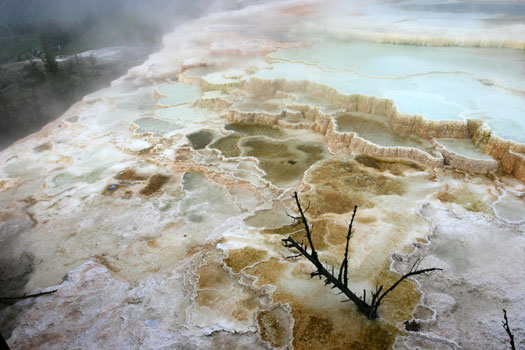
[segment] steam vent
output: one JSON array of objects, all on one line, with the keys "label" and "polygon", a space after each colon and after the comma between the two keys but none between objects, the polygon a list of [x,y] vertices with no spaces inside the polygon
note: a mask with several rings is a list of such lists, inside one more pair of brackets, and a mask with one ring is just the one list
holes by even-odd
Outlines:
[{"label": "steam vent", "polygon": [[[518,349],[525,349],[525,3],[498,1],[376,1],[265,1],[233,11],[217,12],[185,23],[163,38],[163,49],[106,88],[85,97],[44,128],[0,152],[0,302],[0,331],[12,349],[437,349],[510,349],[509,337],[502,325],[504,308]],[[391,286],[421,258],[420,268],[444,269],[408,278],[383,300],[376,319],[369,320],[344,294],[318,277],[310,277],[315,268],[309,260],[281,243],[288,236],[308,246],[303,225],[292,218],[300,215],[293,195],[296,191],[305,210],[317,254],[326,269],[338,271],[345,253],[346,237],[354,206],[358,206],[348,250],[348,288],[361,297],[365,289],[369,300],[377,285]],[[49,294],[7,302],[4,298],[55,291]]]}]

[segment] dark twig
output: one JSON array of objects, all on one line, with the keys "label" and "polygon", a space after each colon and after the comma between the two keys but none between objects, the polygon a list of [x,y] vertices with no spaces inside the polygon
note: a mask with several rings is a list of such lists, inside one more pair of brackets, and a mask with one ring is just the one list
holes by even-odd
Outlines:
[{"label": "dark twig", "polygon": [[504,320],[502,323],[503,327],[507,333],[508,335],[511,347],[512,350],[516,350],[515,344],[514,341],[514,335],[513,335],[508,322],[507,313],[505,309],[503,309],[504,316]]},{"label": "dark twig", "polygon": [[0,297],[0,302],[5,303],[4,301],[13,300],[19,300],[24,299],[37,297],[50,294],[57,292],[57,290],[53,290],[51,291],[43,292],[30,295],[27,295],[15,297]]},{"label": "dark twig", "polygon": [[421,260],[418,260],[413,266],[411,270],[407,273],[403,275],[389,288],[382,294],[380,295],[383,285],[376,293],[377,298],[373,298],[371,305],[373,309],[373,314],[377,314],[377,310],[381,303],[384,298],[397,287],[399,286],[401,282],[402,282],[409,277],[417,275],[429,273],[435,271],[442,271],[442,268],[431,268],[423,269],[419,270],[417,269],[420,264]]}]

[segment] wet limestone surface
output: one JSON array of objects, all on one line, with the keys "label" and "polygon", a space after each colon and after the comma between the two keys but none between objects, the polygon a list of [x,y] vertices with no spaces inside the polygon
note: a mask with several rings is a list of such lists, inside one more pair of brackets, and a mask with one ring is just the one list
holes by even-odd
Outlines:
[{"label": "wet limestone surface", "polygon": [[139,129],[137,129],[137,133],[141,134],[146,133],[151,133],[159,135],[166,135],[176,130],[184,128],[179,124],[169,122],[155,118],[149,117],[144,117],[146,118],[141,118],[134,121],[135,124],[138,125]]},{"label": "wet limestone surface", "polygon": [[223,126],[227,130],[235,131],[235,132],[252,136],[266,136],[270,138],[283,138],[286,134],[281,128],[274,126],[261,124],[245,123],[230,123]]},{"label": "wet limestone surface", "polygon": [[245,122],[239,123],[229,123],[224,126],[224,129],[232,132],[227,135],[219,138],[209,146],[211,147],[220,150],[225,157],[237,157],[241,156],[241,150],[242,146],[239,142],[240,140],[250,136],[265,136],[272,139],[281,139],[287,137],[287,133],[280,128],[275,126]]},{"label": "wet limestone surface", "polygon": [[213,141],[215,135],[214,134],[211,130],[207,130],[203,129],[193,133],[186,135],[192,146],[196,150],[204,148]]},{"label": "wet limestone surface", "polygon": [[525,199],[522,193],[513,193],[505,192],[497,201],[493,203],[493,209],[495,213],[505,220],[515,223],[525,222]]},{"label": "wet limestone surface", "polygon": [[388,123],[386,118],[373,115],[358,113],[347,113],[336,117],[337,126],[339,131],[344,132],[355,132],[360,136],[378,145],[391,147],[400,146],[417,148],[430,153],[433,147],[427,140],[413,135],[404,135],[395,132]]},{"label": "wet limestone surface", "polygon": [[202,93],[201,89],[197,86],[189,85],[178,83],[168,84],[157,87],[157,91],[162,97],[157,102],[159,105],[167,107],[187,103],[195,102],[201,97]]},{"label": "wet limestone surface", "polygon": [[402,175],[408,171],[424,171],[425,167],[419,163],[407,161],[395,160],[395,161],[384,159],[380,159],[362,154],[355,157],[354,159],[358,162],[368,167],[376,169],[382,172],[389,172],[394,175]]},{"label": "wet limestone surface", "polygon": [[[426,294],[423,298],[425,305],[435,310],[439,321],[420,322],[422,332],[426,333],[430,337],[422,337],[415,333],[410,333],[408,337],[399,339],[398,344],[412,348],[416,347],[441,349],[449,348],[453,342],[464,348],[485,348],[504,349],[508,348],[508,337],[496,327],[501,325],[503,306],[507,309],[512,308],[517,313],[521,313],[523,309],[521,294],[517,291],[523,288],[523,269],[518,268],[522,264],[515,259],[517,252],[523,249],[522,230],[518,226],[510,225],[494,220],[480,220],[479,213],[452,207],[446,208],[432,201],[421,208],[421,214],[435,225],[430,244],[421,248],[414,258],[425,256],[432,257],[434,265],[443,267],[445,271],[420,281]],[[514,287],[510,290],[505,291],[504,282],[508,278],[513,281]],[[465,332],[475,332],[480,337],[462,337]],[[482,316],[485,321],[473,323],[465,320],[477,319]],[[443,344],[439,339],[444,336],[448,338],[447,344]],[[400,263],[407,266],[411,262],[404,261]],[[518,325],[520,321],[516,316],[514,323]]]},{"label": "wet limestone surface", "polygon": [[308,196],[308,200],[312,201],[311,215],[316,216],[326,213],[331,213],[340,214],[348,212],[355,206],[366,208],[372,208],[374,205],[371,199],[375,196],[386,195],[404,195],[406,184],[399,179],[376,173],[372,168],[366,167],[354,161],[341,159],[333,159],[319,164],[308,173],[306,181],[316,186],[317,190]]},{"label": "wet limestone surface", "polygon": [[159,191],[163,185],[167,183],[170,177],[165,175],[159,174],[153,174],[148,180],[148,182],[145,187],[144,187],[140,190],[140,194],[148,196],[153,194]]},{"label": "wet limestone surface", "polygon": [[435,140],[441,144],[445,146],[447,149],[470,158],[479,159],[494,159],[490,155],[484,154],[481,149],[477,148],[471,139],[461,139],[443,138],[439,138]]},{"label": "wet limestone surface", "polygon": [[447,191],[438,192],[436,196],[439,200],[445,203],[450,202],[455,203],[461,206],[467,210],[473,212],[479,212],[490,213],[491,211],[490,205],[479,194],[474,191],[467,185],[458,188],[450,189]]},{"label": "wet limestone surface", "polygon": [[482,118],[488,121],[489,125],[500,136],[520,142],[524,141],[522,129],[519,124],[523,101],[522,95],[524,90],[523,82],[516,78],[522,73],[523,57],[520,50],[504,50],[492,48],[455,48],[403,45],[389,45],[359,41],[333,41],[327,40],[307,47],[284,49],[270,55],[274,69],[258,72],[257,76],[273,79],[282,78],[313,81],[333,87],[344,93],[355,93],[393,99],[402,113],[421,115],[430,120],[461,120],[465,118]]},{"label": "wet limestone surface", "polygon": [[291,139],[284,141],[276,141],[261,137],[250,137],[243,140],[240,145],[242,150],[241,155],[254,157],[258,159],[260,167],[266,173],[265,178],[277,185],[283,186],[293,181],[297,181],[301,179],[306,169],[316,162],[324,158],[327,151],[323,144],[305,143],[296,139]]},{"label": "wet limestone surface", "polygon": [[226,157],[238,157],[242,154],[238,144],[240,139],[242,138],[242,134],[233,133],[226,136],[219,138],[211,144],[210,143],[210,147],[218,150]]},{"label": "wet limestone surface", "polygon": [[218,252],[213,252],[206,256],[206,262],[195,271],[198,279],[195,300],[198,306],[194,306],[194,320],[197,324],[202,323],[203,325],[210,322],[211,319],[215,318],[224,322],[224,316],[227,316],[227,322],[238,323],[241,325],[250,325],[256,316],[254,314],[261,305],[261,300],[255,292],[238,284],[237,280],[226,271],[222,265]]},{"label": "wet limestone surface", "polygon": [[238,273],[239,272],[246,267],[254,264],[264,259],[267,255],[266,251],[250,247],[244,247],[246,248],[230,250],[226,259],[224,259],[225,264],[231,268],[234,273]]},{"label": "wet limestone surface", "polygon": [[261,339],[275,348],[283,348],[290,344],[292,335],[291,330],[291,325],[292,319],[289,313],[284,310],[282,306],[277,306],[270,310],[259,312],[257,316],[257,320]]},{"label": "wet limestone surface", "polygon": [[244,220],[247,225],[260,228],[272,228],[279,227],[286,223],[286,224],[290,223],[292,219],[286,215],[286,209],[280,201],[276,200],[272,202],[272,207],[268,209],[263,209],[256,211],[254,215],[248,217]]}]

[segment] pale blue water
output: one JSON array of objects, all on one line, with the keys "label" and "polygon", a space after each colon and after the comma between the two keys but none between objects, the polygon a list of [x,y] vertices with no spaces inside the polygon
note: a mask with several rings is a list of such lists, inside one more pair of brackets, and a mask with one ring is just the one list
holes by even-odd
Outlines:
[{"label": "pale blue water", "polygon": [[198,100],[202,95],[201,89],[197,86],[178,83],[174,83],[172,84],[167,84],[157,87],[158,92],[166,96],[159,100],[159,104],[166,106],[170,106],[194,102]]},{"label": "pale blue water", "polygon": [[525,52],[520,50],[502,49],[446,47],[431,47],[383,44],[379,43],[330,41],[316,44],[310,47],[281,50],[269,56],[270,60],[274,59],[273,69],[259,71],[254,75],[261,78],[285,78],[291,80],[308,80],[327,85],[347,94],[360,94],[391,99],[395,101],[401,113],[414,114],[433,120],[463,120],[469,118],[485,119],[496,134],[502,137],[525,143]]}]

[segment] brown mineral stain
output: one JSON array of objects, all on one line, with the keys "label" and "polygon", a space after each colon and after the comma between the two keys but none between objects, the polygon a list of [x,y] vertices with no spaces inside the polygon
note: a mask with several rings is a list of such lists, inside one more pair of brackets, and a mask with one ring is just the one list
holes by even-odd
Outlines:
[{"label": "brown mineral stain", "polygon": [[284,348],[290,341],[291,318],[287,311],[281,306],[277,306],[269,310],[262,311],[257,314],[257,321],[259,328],[259,334],[262,340],[269,343],[273,348]]},{"label": "brown mineral stain", "polygon": [[242,155],[254,157],[258,159],[260,168],[266,173],[265,178],[275,184],[279,185],[288,183],[292,181],[301,179],[305,171],[314,163],[324,158],[325,150],[324,146],[320,144],[312,144],[304,143],[296,139],[290,139],[282,141],[270,140],[257,136],[253,136],[248,138],[243,139],[241,143]]},{"label": "brown mineral stain", "polygon": [[278,292],[274,294],[274,299],[283,303],[288,303],[291,307],[294,321],[293,330],[293,347],[300,350],[313,349],[349,349],[376,350],[390,349],[399,331],[391,325],[381,320],[369,321],[351,305],[346,303],[337,308],[323,308],[318,305],[312,306],[299,298],[290,294]]},{"label": "brown mineral stain", "polygon": [[148,183],[145,187],[140,190],[140,194],[144,195],[149,196],[155,193],[160,190],[161,187],[169,180],[169,176],[167,176],[159,174],[155,174],[149,178]]},{"label": "brown mineral stain", "polygon": [[271,138],[279,138],[284,136],[285,134],[280,128],[276,126],[260,124],[244,123],[233,123],[225,125],[225,130],[231,130],[240,133],[246,134],[252,136],[267,136]]},{"label": "brown mineral stain", "polygon": [[377,218],[372,216],[356,216],[355,221],[364,224],[368,224],[373,223],[377,221]]},{"label": "brown mineral stain", "polygon": [[363,208],[369,208],[373,207],[373,203],[365,196],[360,192],[339,192],[338,190],[334,190],[330,188],[323,188],[314,194],[307,194],[307,198],[313,203],[309,212],[309,214],[315,217],[328,213],[343,214],[349,212],[356,205]]},{"label": "brown mineral stain", "polygon": [[301,225],[297,224],[298,223],[293,223],[293,224],[281,226],[282,227],[267,229],[261,230],[261,233],[266,234],[288,235],[302,229]]},{"label": "brown mineral stain", "polygon": [[250,247],[246,247],[241,249],[237,249],[229,251],[228,257],[224,261],[226,265],[230,267],[234,273],[238,273],[244,268],[264,259],[267,255],[267,251],[257,249]]},{"label": "brown mineral stain", "polygon": [[219,304],[221,301],[222,295],[216,291],[214,290],[199,290],[196,295],[195,300],[198,304],[212,308]]},{"label": "brown mineral stain", "polygon": [[241,151],[238,145],[239,140],[243,136],[237,133],[233,133],[218,139],[208,147],[219,150],[223,155],[223,156],[228,158],[233,157],[240,157]]},{"label": "brown mineral stain", "polygon": [[310,191],[301,199],[312,203],[309,214],[314,217],[327,213],[333,213],[340,214],[352,211],[354,206],[368,208],[373,207],[373,202],[369,199],[379,195],[401,195],[405,193],[405,183],[400,179],[384,175],[353,160],[348,161],[340,159],[331,159],[322,162],[308,173],[306,180],[315,186],[315,190]]},{"label": "brown mineral stain", "polygon": [[214,134],[211,130],[202,129],[193,133],[186,135],[192,146],[196,150],[205,148],[210,142],[212,142],[215,135]]},{"label": "brown mineral stain", "polygon": [[277,280],[282,277],[281,275],[287,268],[286,264],[281,262],[278,258],[273,257],[245,270],[246,273],[258,277],[257,285],[262,286],[268,284],[275,285]]},{"label": "brown mineral stain", "polygon": [[207,265],[201,266],[197,272],[196,272],[199,277],[199,281],[197,285],[198,289],[215,289],[224,287],[229,284],[231,278],[229,274],[217,263],[208,263]]},{"label": "brown mineral stain", "polygon": [[403,175],[405,172],[410,170],[423,171],[426,169],[425,166],[417,163],[406,160],[393,160],[381,159],[374,157],[366,155],[359,155],[355,157],[356,161],[364,165],[378,170],[382,172],[388,171],[394,175]]},{"label": "brown mineral stain", "polygon": [[199,268],[196,273],[199,277],[197,294],[195,298],[195,302],[202,306],[208,307],[212,309],[218,310],[225,315],[229,315],[234,319],[240,321],[245,321],[252,317],[253,313],[259,306],[259,298],[249,289],[239,285],[235,279],[228,273],[220,263],[220,255],[216,252],[211,254],[207,258],[207,263]]},{"label": "brown mineral stain", "polygon": [[33,150],[35,153],[39,153],[50,150],[53,148],[53,144],[51,142],[47,142],[47,143],[42,144],[33,148]]},{"label": "brown mineral stain", "polygon": [[[314,226],[316,231],[324,232],[325,238],[330,245],[338,245],[342,244],[346,242],[346,238],[348,231],[348,227],[340,224],[331,219],[325,219],[314,222]],[[314,243],[315,246],[315,240]]]},{"label": "brown mineral stain", "polygon": [[445,191],[441,191],[436,194],[436,198],[440,200],[442,202],[453,202],[454,200],[454,196],[449,192]]},{"label": "brown mineral stain", "polygon": [[[324,225],[322,221],[320,222],[310,223],[310,228],[312,241],[314,246],[316,250],[320,250],[321,251],[326,249],[327,245],[325,240],[325,236],[327,235],[326,229],[324,229]],[[296,242],[303,243],[310,248],[308,240],[306,236],[306,230],[302,229],[290,235]]]},{"label": "brown mineral stain", "polygon": [[103,265],[109,270],[115,273],[118,273],[121,269],[117,267],[110,261],[113,260],[112,257],[105,254],[100,254],[102,255],[97,255],[93,257],[93,260]]},{"label": "brown mineral stain", "polygon": [[163,227],[161,232],[164,233],[173,233],[180,232],[185,226],[185,220],[182,218],[181,218],[176,221],[168,223]]},{"label": "brown mineral stain", "polygon": [[148,239],[146,242],[147,247],[150,248],[159,248],[160,246],[157,240],[155,239]]},{"label": "brown mineral stain", "polygon": [[461,187],[456,189],[441,191],[436,194],[436,198],[445,203],[450,202],[455,203],[463,207],[469,211],[476,212],[491,213],[492,211],[488,203],[485,203],[480,196],[472,191],[466,186]]},{"label": "brown mineral stain", "polygon": [[[55,332],[51,331],[45,331],[41,333],[35,337],[27,340],[27,349],[31,349],[38,348],[43,344],[47,344],[45,345],[49,346],[62,343],[67,339],[67,335],[60,332]],[[16,348],[20,349],[24,347],[18,347],[15,343]]]},{"label": "brown mineral stain", "polygon": [[241,307],[237,306],[232,310],[231,314],[233,318],[240,321],[244,321],[248,319],[250,315],[250,313],[245,309]]}]

